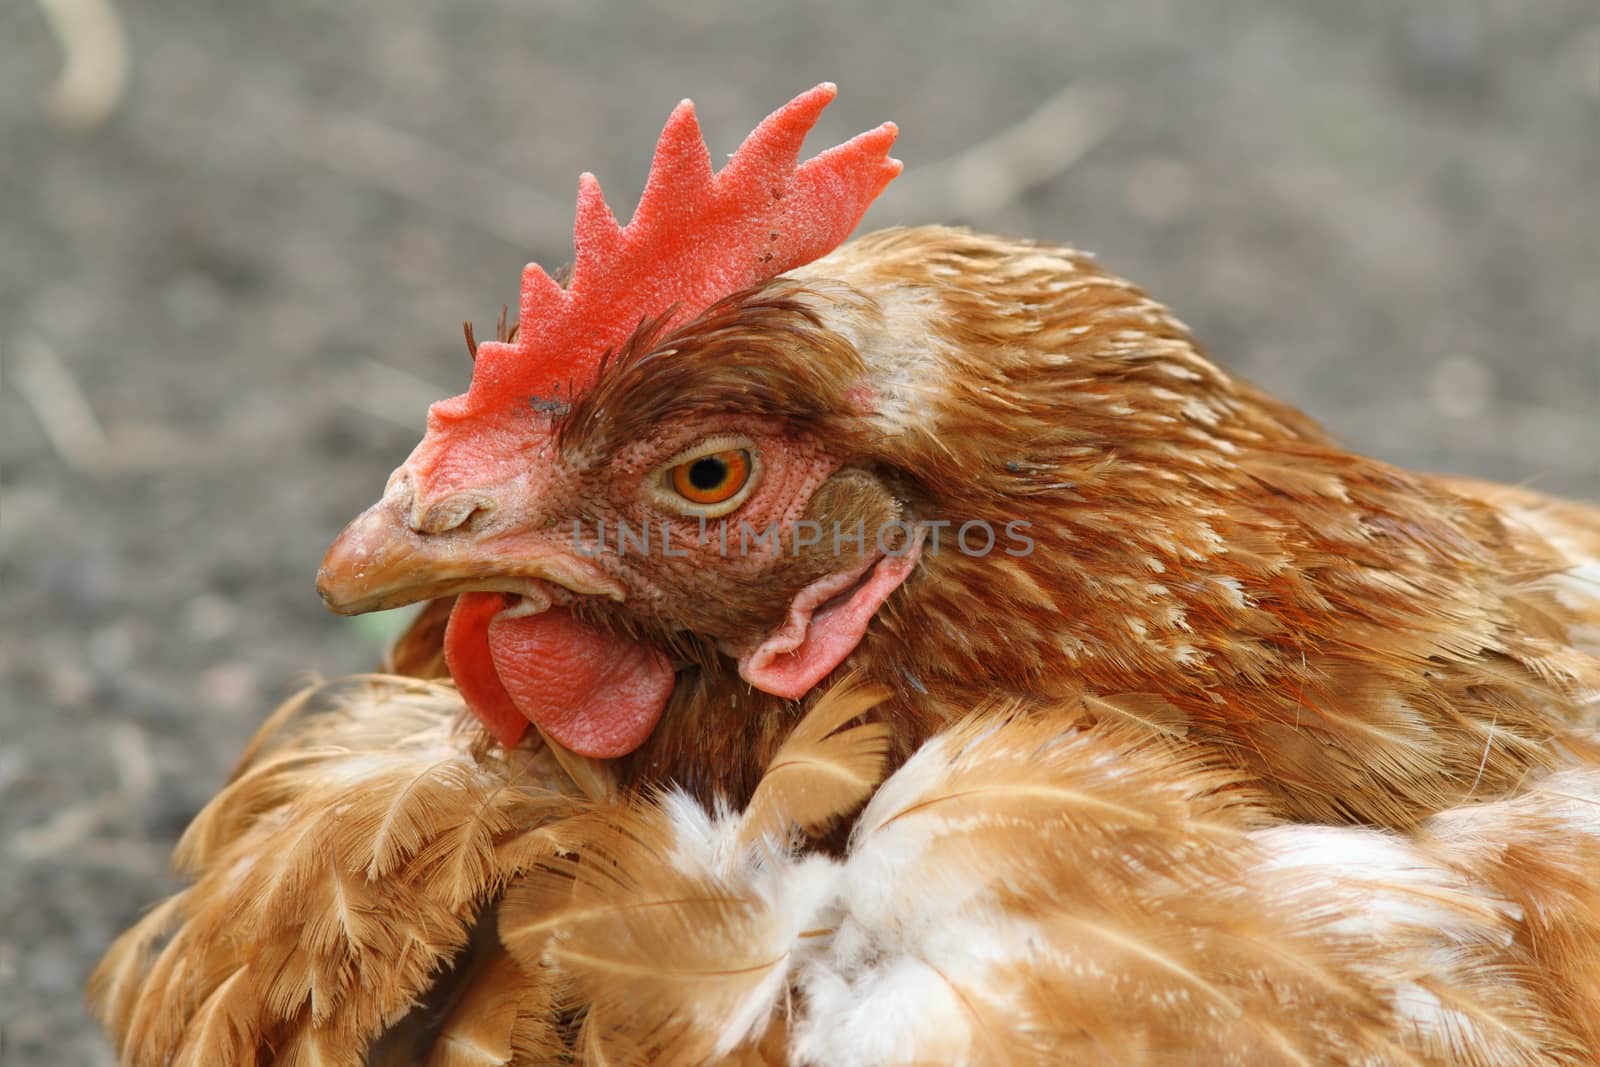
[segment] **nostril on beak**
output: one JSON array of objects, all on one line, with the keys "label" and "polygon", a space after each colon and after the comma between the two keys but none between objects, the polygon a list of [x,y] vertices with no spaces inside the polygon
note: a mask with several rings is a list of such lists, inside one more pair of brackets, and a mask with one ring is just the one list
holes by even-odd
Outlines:
[{"label": "nostril on beak", "polygon": [[402,466],[393,472],[386,486],[383,502],[391,516],[405,515],[405,525],[415,533],[429,535],[446,534],[485,520],[496,511],[497,503],[492,494],[482,489],[467,489],[438,495],[419,490],[417,480],[406,466]]},{"label": "nostril on beak", "polygon": [[419,499],[414,499],[408,524],[415,532],[433,535],[449,533],[488,518],[495,510],[495,500],[480,492],[462,491],[426,505]]}]

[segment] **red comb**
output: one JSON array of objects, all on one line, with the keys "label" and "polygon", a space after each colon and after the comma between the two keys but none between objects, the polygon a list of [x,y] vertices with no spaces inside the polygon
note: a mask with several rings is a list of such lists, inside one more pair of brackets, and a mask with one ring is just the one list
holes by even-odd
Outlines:
[{"label": "red comb", "polygon": [[592,384],[604,353],[619,348],[644,320],[666,319],[666,325],[679,325],[724,297],[816,259],[841,244],[882,189],[901,171],[901,164],[887,155],[898,131],[890,122],[797,165],[801,144],[837,90],[824,83],[799,96],[763,120],[720,172],[714,172],[691,102],[682,101],[665,124],[638,208],[628,226],[619,226],[592,173],[580,178],[574,237],[575,260],[568,285],[562,287],[537,265],[527,266],[522,280],[519,328],[514,343],[481,343],[468,394],[445,404],[439,415],[465,415],[535,398],[566,401]]}]

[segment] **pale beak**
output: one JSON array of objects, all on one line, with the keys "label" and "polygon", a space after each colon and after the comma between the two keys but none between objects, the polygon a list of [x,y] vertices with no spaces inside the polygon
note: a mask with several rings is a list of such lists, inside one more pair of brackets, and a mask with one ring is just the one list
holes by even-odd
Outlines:
[{"label": "pale beak", "polygon": [[453,529],[442,533],[419,532],[411,525],[399,500],[387,496],[349,524],[329,549],[317,573],[317,591],[333,612],[350,615],[399,607],[413,602],[469,591],[499,591],[520,594],[536,600],[549,600],[543,582],[553,583],[577,593],[624,600],[622,587],[592,565],[550,538],[498,530]]}]

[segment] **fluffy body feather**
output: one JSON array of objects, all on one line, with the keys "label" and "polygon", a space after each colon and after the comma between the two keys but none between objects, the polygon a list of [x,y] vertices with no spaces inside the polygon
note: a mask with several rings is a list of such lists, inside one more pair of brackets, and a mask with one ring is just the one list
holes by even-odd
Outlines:
[{"label": "fluffy body feather", "polygon": [[472,926],[509,877],[555,846],[544,825],[582,800],[545,751],[492,752],[477,733],[461,733],[453,723],[460,701],[448,686],[375,675],[312,690],[279,709],[252,743],[230,785],[198,816],[178,846],[177,865],[194,883],[149,914],[114,946],[93,977],[90,991],[110,1029],[121,1035],[129,1062],[156,1064],[358,1064],[367,1045],[400,1022],[468,944]]},{"label": "fluffy body feather", "polygon": [[[1600,929],[1600,767],[1575,767],[1535,781],[1505,800],[1465,805],[1427,819],[1412,832],[1280,823],[1267,795],[1168,738],[1125,724],[1084,725],[1075,711],[983,707],[923,747],[885,780],[882,730],[851,723],[884,694],[849,683],[818,700],[742,811],[704,807],[677,790],[598,805],[578,797],[539,750],[503,754],[459,726],[460,704],[448,688],[380,678],[317,691],[270,723],[251,761],[194,825],[183,853],[197,883],[153,911],[111,950],[93,991],[128,1063],[384,1063],[471,1067],[551,1064],[1384,1064],[1589,1064],[1600,1050],[1596,936]],[[859,810],[845,849],[830,855],[806,833]],[[445,842],[476,842],[474,862],[437,863]],[[404,810],[437,785],[426,812]]]}]

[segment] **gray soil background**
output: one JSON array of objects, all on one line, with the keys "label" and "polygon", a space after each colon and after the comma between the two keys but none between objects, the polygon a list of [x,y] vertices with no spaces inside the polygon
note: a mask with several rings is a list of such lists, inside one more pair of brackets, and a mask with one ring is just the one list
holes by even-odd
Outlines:
[{"label": "gray soil background", "polygon": [[[695,98],[714,154],[727,153],[764,113],[823,78],[843,87],[812,143],[819,148],[892,117],[907,167],[865,226],[933,220],[1076,244],[1152,290],[1193,326],[1219,360],[1314,414],[1359,449],[1405,465],[1511,481],[1600,500],[1600,8],[1591,0],[1426,3],[900,2],[678,0],[668,3],[359,0],[197,4],[152,0],[123,7],[130,78],[106,121],[86,130],[47,105],[62,53],[43,11],[95,14],[105,0],[15,0],[0,9],[0,1062],[13,1067],[111,1062],[80,1001],[85,974],[113,936],[166,890],[169,849],[271,705],[307,678],[368,668],[396,619],[340,620],[324,612],[311,586],[319,555],[343,523],[371,501],[419,435],[426,403],[464,388],[470,371],[458,324],[471,317],[485,336],[528,260],[566,261],[576,174],[593,169],[624,218],[638,194],[659,125],[679,97]],[[70,35],[88,54],[89,95],[107,78],[92,17]]]}]

